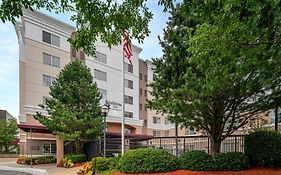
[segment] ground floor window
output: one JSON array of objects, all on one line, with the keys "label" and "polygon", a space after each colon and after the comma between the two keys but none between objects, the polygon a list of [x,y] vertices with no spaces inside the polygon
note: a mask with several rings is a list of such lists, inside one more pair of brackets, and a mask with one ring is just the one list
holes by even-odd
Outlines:
[{"label": "ground floor window", "polygon": [[55,154],[56,152],[56,143],[52,142],[44,142],[43,145],[43,154]]}]

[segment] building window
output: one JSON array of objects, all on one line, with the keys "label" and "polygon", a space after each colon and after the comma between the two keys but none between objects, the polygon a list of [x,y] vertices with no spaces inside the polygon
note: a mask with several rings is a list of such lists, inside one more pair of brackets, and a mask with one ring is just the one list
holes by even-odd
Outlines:
[{"label": "building window", "polygon": [[99,80],[106,81],[107,81],[107,73],[96,69],[94,69],[94,77]]},{"label": "building window", "polygon": [[193,127],[188,127],[186,128],[185,129],[185,135],[191,135],[195,134],[195,131]]},{"label": "building window", "polygon": [[133,112],[124,111],[126,112],[124,113],[126,118],[133,118]]},{"label": "building window", "polygon": [[125,71],[132,73],[133,73],[133,65],[126,63],[125,64]]},{"label": "building window", "polygon": [[54,45],[54,46],[58,46],[59,48],[60,44],[60,37],[58,36],[45,31],[42,31],[42,38],[43,42]]},{"label": "building window", "polygon": [[95,60],[103,63],[107,63],[107,56],[104,54],[100,52],[96,51],[96,54],[94,58]]},{"label": "building window", "polygon": [[51,76],[45,75],[43,75],[43,85],[48,87],[52,86],[54,81],[55,81],[56,78]]},{"label": "building window", "polygon": [[126,79],[125,80],[125,87],[132,89],[133,89],[133,81]]},{"label": "building window", "polygon": [[144,81],[147,82],[147,75],[144,75]]},{"label": "building window", "polygon": [[140,73],[139,76],[140,80],[142,80],[142,73]]},{"label": "building window", "polygon": [[142,88],[140,88],[140,90],[139,94],[142,95]]},{"label": "building window", "polygon": [[154,129],[153,134],[153,136],[156,137],[160,137],[160,131],[155,131]]},{"label": "building window", "polygon": [[101,92],[102,99],[107,99],[107,90],[101,89],[99,89],[100,94]]},{"label": "building window", "polygon": [[56,143],[48,142],[44,142],[43,145],[43,154],[56,154]]},{"label": "building window", "polygon": [[169,137],[169,131],[165,131],[165,137]]},{"label": "building window", "polygon": [[147,107],[148,106],[144,105],[144,110],[147,111]]},{"label": "building window", "polygon": [[124,103],[133,105],[133,97],[125,95],[124,98]]},{"label": "building window", "polygon": [[153,81],[157,80],[156,79],[156,75],[157,74],[153,73]]},{"label": "building window", "polygon": [[49,55],[51,54],[43,53],[43,64],[50,65],[54,67],[60,67],[60,58],[55,56]]},{"label": "building window", "polygon": [[142,110],[142,104],[139,104],[139,109]]},{"label": "building window", "polygon": [[170,124],[170,120],[169,122],[168,117],[165,117],[165,125]]},{"label": "building window", "polygon": [[145,90],[144,93],[145,96],[147,96],[147,90]]},{"label": "building window", "polygon": [[153,116],[153,124],[160,124],[160,117]]}]

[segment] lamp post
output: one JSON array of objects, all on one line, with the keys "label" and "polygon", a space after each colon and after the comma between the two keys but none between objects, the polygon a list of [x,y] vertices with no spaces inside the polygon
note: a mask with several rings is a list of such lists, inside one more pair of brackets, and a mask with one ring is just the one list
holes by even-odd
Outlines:
[{"label": "lamp post", "polygon": [[104,157],[106,157],[106,126],[107,126],[106,122],[106,118],[109,111],[109,106],[107,102],[101,107],[101,110],[104,116],[104,142],[103,147],[104,151],[103,155],[104,153]]}]

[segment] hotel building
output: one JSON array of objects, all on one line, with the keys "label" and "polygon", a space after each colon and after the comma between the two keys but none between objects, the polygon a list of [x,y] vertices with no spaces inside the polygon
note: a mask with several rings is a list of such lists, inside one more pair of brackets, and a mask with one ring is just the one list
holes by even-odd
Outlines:
[{"label": "hotel building", "polygon": [[[32,12],[28,10],[24,10],[20,22],[15,23],[15,29],[18,37],[19,51],[20,110],[19,120],[20,134],[20,151],[22,155],[31,154],[36,155],[57,154],[60,158],[63,148],[63,142],[51,134],[48,129],[33,118],[37,111],[47,116],[47,112],[42,110],[38,105],[44,103],[45,99],[50,98],[49,89],[56,77],[66,64],[75,59],[80,59],[89,67],[96,83],[102,95],[101,106],[107,100],[110,104],[110,109],[107,119],[107,135],[113,137],[121,137],[121,125],[122,103],[124,97],[125,105],[125,118],[126,136],[133,137],[143,136],[168,137],[175,136],[175,125],[169,122],[167,116],[157,113],[153,110],[148,109],[145,102],[153,98],[149,92],[152,90],[149,84],[153,82],[154,73],[153,70],[154,65],[148,60],[145,61],[139,58],[142,49],[134,45],[132,46],[133,52],[132,65],[130,65],[126,59],[124,64],[125,76],[125,96],[122,97],[122,49],[121,45],[115,46],[110,49],[105,44],[100,41],[96,41],[96,56],[94,57],[85,55],[82,51],[77,51],[71,48],[68,39],[75,33],[75,27],[37,11]],[[179,136],[199,134],[190,128],[179,128]]]}]

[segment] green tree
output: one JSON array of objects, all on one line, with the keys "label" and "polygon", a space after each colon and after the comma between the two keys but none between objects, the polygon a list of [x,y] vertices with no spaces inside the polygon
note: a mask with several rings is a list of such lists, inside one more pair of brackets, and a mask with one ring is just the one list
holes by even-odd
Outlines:
[{"label": "green tree", "polygon": [[164,113],[168,113],[171,120],[180,123],[185,126],[193,126],[198,129],[204,129],[211,138],[211,155],[219,154],[221,143],[225,138],[244,125],[256,114],[273,108],[281,103],[280,97],[281,93],[281,51],[280,47],[281,41],[281,6],[280,1],[262,0],[249,1],[237,0],[232,1],[206,0],[185,0],[182,4],[176,7],[173,11],[164,34],[164,38],[161,43],[164,52],[163,59],[154,59],[156,80],[152,85],[152,94],[155,98],[148,103],[150,107]]},{"label": "green tree", "polygon": [[9,119],[8,121],[4,120],[0,120],[0,152],[8,153],[10,152],[18,146],[19,145],[15,145],[11,143],[14,142],[18,139],[17,134],[18,136],[18,132],[17,121],[14,119]]},{"label": "green tree", "polygon": [[93,139],[99,137],[102,132],[103,127],[101,110],[99,104],[101,96],[94,81],[89,69],[79,61],[76,60],[66,65],[50,88],[50,94],[52,98],[46,100],[45,104],[41,105],[42,109],[46,110],[50,116],[42,115],[41,113],[37,113],[34,117],[41,123],[47,127],[54,135],[58,135],[65,140],[74,140],[76,147],[76,153],[81,151],[82,143],[80,142],[89,139]]},{"label": "green tree", "polygon": [[[66,11],[70,11],[74,13],[71,19],[76,22],[77,30],[76,35],[70,41],[76,49],[83,48],[84,52],[90,55],[95,55],[95,48],[94,44],[98,36],[105,44],[106,42],[110,46],[119,44],[125,30],[129,31],[131,37],[136,39],[141,43],[150,32],[148,26],[148,25],[153,16],[146,4],[146,0],[123,0],[118,2],[117,0],[2,0],[0,3],[0,18],[3,22],[10,21],[15,23],[16,19],[22,15],[22,8],[31,9],[37,9],[39,10],[44,8],[50,11],[53,11],[57,13],[61,13]],[[173,0],[159,0],[158,4],[164,6],[164,10],[167,10],[173,6]]]}]

